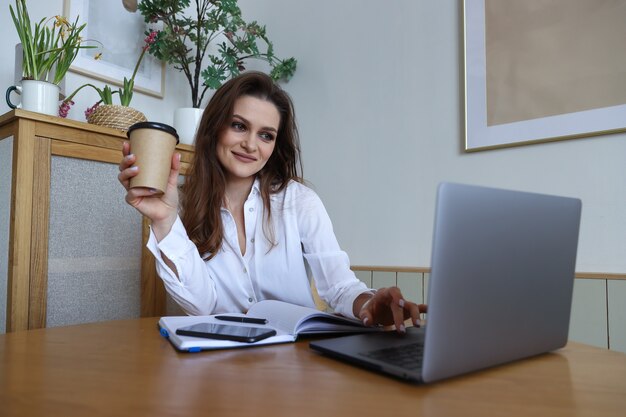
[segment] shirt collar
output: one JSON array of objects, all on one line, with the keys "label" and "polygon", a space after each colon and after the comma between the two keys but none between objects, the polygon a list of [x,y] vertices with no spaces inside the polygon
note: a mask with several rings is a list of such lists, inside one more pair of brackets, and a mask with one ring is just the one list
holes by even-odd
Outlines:
[{"label": "shirt collar", "polygon": [[[250,196],[255,195],[261,195],[260,184],[260,180],[257,176],[254,181],[250,192],[248,196],[248,199],[250,199]],[[223,205],[220,210],[223,211],[228,211]]]},{"label": "shirt collar", "polygon": [[251,193],[253,193],[260,194],[261,190],[260,189],[260,180],[257,176],[254,181],[252,186]]}]

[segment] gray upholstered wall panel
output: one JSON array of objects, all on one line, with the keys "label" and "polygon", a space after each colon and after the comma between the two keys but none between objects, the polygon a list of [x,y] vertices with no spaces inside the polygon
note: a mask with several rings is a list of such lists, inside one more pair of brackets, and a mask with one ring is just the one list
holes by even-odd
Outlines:
[{"label": "gray upholstered wall panel", "polygon": [[140,312],[141,220],[141,216],[124,201],[124,190],[117,181],[117,165],[77,159],[52,156],[51,179],[47,316],[47,327],[105,320],[139,317]]},{"label": "gray upholstered wall panel", "polygon": [[4,139],[0,140],[0,333],[4,333],[6,329],[7,292],[8,272],[8,263],[9,239],[11,208],[12,165],[13,145],[13,137],[11,136]]}]

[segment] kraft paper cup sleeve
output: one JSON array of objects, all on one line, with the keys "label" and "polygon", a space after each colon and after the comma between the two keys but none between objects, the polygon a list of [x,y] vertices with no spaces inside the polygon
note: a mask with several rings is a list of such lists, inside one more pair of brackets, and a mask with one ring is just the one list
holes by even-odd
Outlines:
[{"label": "kraft paper cup sleeve", "polygon": [[171,168],[171,160],[176,146],[179,142],[178,135],[175,129],[168,125],[156,122],[141,122],[133,125],[128,130],[127,135],[130,141],[131,151],[136,157],[135,166],[139,166],[139,173],[134,177],[130,179],[130,188],[141,187],[152,188],[161,193],[165,192]]}]

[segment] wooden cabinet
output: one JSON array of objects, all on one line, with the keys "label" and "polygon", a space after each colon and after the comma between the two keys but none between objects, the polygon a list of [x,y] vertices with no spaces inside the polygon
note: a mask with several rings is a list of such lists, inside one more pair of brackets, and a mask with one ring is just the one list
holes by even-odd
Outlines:
[{"label": "wooden cabinet", "polygon": [[[20,110],[15,110],[0,116],[0,311],[0,332],[35,328],[101,319],[121,318],[119,303],[125,304],[128,316],[154,316],[165,312],[165,298],[162,285],[156,276],[152,257],[146,250],[147,222],[123,201],[124,191],[115,178],[126,132]],[[191,146],[179,145],[177,150],[182,156],[182,173],[187,172],[193,151]]]}]

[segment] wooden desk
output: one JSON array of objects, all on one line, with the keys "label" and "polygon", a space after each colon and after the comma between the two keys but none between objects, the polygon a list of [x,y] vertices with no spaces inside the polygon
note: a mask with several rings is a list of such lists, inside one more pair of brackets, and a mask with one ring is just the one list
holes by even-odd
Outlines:
[{"label": "wooden desk", "polygon": [[623,416],[626,409],[626,355],[573,343],[556,353],[431,385],[412,385],[335,361],[309,350],[307,340],[292,344],[188,354],[178,353],[156,330],[157,318],[145,318],[23,331],[0,335],[0,408],[2,416],[254,416],[456,416]]}]

